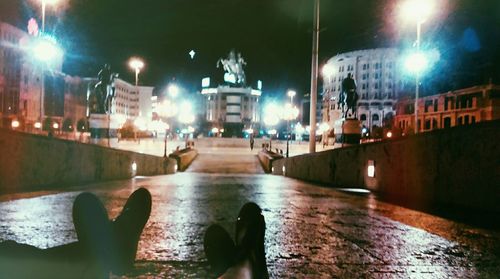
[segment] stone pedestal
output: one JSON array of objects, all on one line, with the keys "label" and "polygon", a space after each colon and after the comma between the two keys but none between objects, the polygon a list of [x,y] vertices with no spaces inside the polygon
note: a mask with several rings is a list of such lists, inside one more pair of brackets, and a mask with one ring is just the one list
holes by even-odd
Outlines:
[{"label": "stone pedestal", "polygon": [[119,128],[119,122],[116,116],[107,114],[91,114],[89,118],[89,127],[91,135],[90,139],[90,143],[95,144],[106,146],[110,146],[118,141],[117,134]]},{"label": "stone pedestal", "polygon": [[361,123],[358,119],[352,118],[342,118],[334,122],[336,123],[334,125],[335,142],[334,147],[343,147],[360,144],[361,134]]}]

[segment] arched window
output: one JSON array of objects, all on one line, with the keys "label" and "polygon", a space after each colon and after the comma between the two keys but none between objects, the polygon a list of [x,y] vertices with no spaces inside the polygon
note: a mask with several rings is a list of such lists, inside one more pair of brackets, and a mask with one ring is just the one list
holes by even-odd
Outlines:
[{"label": "arched window", "polygon": [[361,114],[360,116],[360,120],[363,121],[365,121],[367,117],[366,118],[366,114]]},{"label": "arched window", "polygon": [[379,121],[379,115],[377,114],[373,114],[372,117],[372,121]]}]

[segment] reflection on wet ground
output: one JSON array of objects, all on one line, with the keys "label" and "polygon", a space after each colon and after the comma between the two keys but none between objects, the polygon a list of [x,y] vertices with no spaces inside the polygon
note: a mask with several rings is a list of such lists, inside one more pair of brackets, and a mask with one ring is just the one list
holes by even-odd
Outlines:
[{"label": "reflection on wet ground", "polygon": [[[116,217],[127,198],[136,188],[143,186],[150,190],[153,196],[152,214],[140,241],[136,268],[128,277],[156,276],[176,278],[201,278],[210,277],[203,250],[203,235],[209,224],[218,223],[233,234],[236,216],[241,206],[248,201],[254,201],[263,209],[267,225],[266,238],[267,260],[272,278],[293,277],[343,277],[348,278],[371,277],[465,278],[494,277],[500,274],[500,233],[475,228],[430,215],[377,201],[369,194],[350,194],[279,176],[238,174],[234,175],[191,173],[180,173],[175,175],[133,179],[119,182],[110,182],[92,185],[88,190],[97,194],[105,203],[111,217]],[[30,194],[24,199],[17,195],[13,200],[6,196],[0,198],[0,240],[10,239],[43,247],[51,247],[75,240],[71,216],[71,205],[79,189],[70,192]]]}]

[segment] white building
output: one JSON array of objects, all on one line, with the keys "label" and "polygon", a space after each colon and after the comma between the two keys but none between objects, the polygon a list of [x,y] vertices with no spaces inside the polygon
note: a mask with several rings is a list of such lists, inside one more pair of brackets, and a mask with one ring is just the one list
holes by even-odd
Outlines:
[{"label": "white building", "polygon": [[117,78],[115,81],[115,97],[112,102],[111,113],[118,116],[123,122],[127,120],[134,120],[139,117],[148,118],[145,120],[151,120],[152,116],[152,99],[153,87],[141,86],[136,86],[121,79]]},{"label": "white building", "polygon": [[152,101],[154,87],[143,86],[139,86],[138,88],[139,92],[139,116],[144,117],[145,117],[149,120],[153,119],[152,118],[153,104],[153,99]]},{"label": "white building", "polygon": [[329,59],[323,68],[323,104],[322,117],[324,122],[328,122],[331,128],[337,119],[341,118],[342,114],[337,102],[342,89],[341,86],[343,79],[346,78],[348,73],[351,73],[357,85],[358,103],[357,115],[362,124],[370,129],[374,126],[381,127],[384,123],[384,118],[388,120],[394,116],[395,112],[393,108],[397,99],[401,86],[401,78],[398,74],[399,54],[399,50],[392,48],[380,48],[376,49],[360,50],[339,54]]},{"label": "white building", "polygon": [[221,129],[236,136],[245,129],[254,128],[256,124],[260,122],[260,116],[259,99],[262,93],[260,90],[256,90],[249,87],[218,86],[217,88],[203,88],[201,94],[206,97],[206,120],[211,123],[215,127]]}]

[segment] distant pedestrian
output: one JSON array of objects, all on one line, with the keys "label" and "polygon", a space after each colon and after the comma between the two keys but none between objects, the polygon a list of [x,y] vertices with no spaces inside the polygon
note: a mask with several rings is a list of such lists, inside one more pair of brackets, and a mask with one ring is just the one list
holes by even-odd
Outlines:
[{"label": "distant pedestrian", "polygon": [[250,147],[252,151],[254,147],[254,138],[253,134],[250,134]]}]

